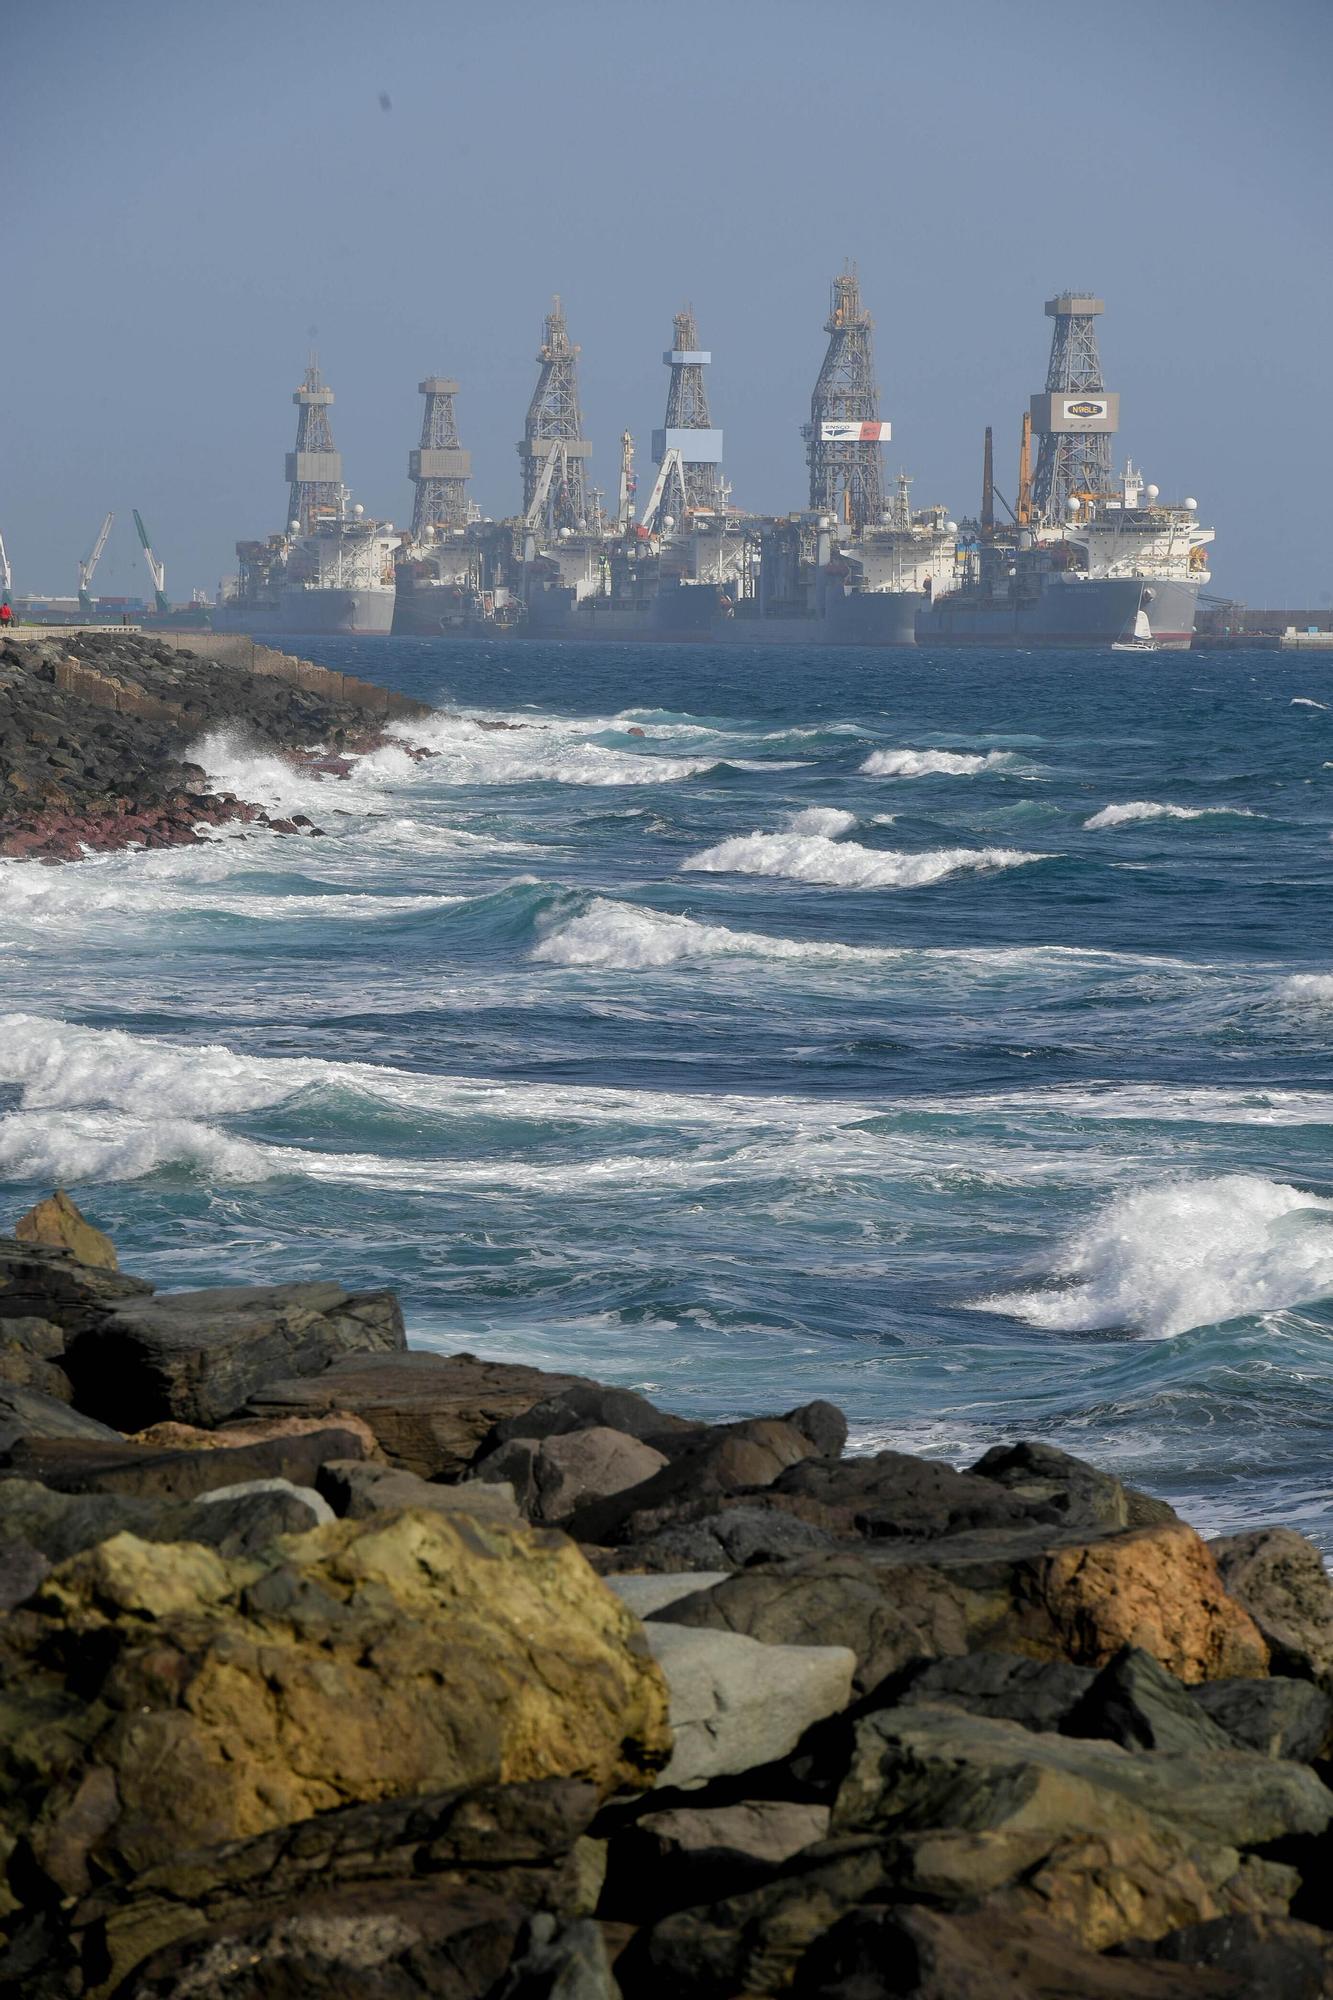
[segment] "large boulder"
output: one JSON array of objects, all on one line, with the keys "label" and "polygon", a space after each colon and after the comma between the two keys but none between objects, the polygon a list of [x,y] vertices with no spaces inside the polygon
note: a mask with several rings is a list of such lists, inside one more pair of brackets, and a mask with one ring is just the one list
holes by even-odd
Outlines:
[{"label": "large boulder", "polygon": [[594,1559],[606,1575],[620,1569],[676,1571],[683,1570],[730,1571],[822,1551],[831,1551],[840,1546],[832,1534],[783,1509],[763,1505],[722,1503],[720,1511],[707,1513],[695,1520],[673,1523],[644,1539],[602,1553]]},{"label": "large boulder", "polygon": [[1061,1724],[1066,1735],[1109,1740],[1130,1749],[1207,1753],[1212,1750],[1228,1751],[1237,1747],[1231,1737],[1191,1696],[1182,1683],[1149,1654],[1130,1645],[1106,1664]]},{"label": "large boulder", "polygon": [[228,1287],[164,1295],[116,1307],[71,1340],[64,1361],[79,1406],[128,1432],[165,1419],[210,1426],[237,1412],[251,1394],[278,1376],[317,1374],[338,1357],[349,1354],[400,1352],[406,1344],[397,1297],[389,1290],[352,1294],[336,1283],[317,1281],[268,1287]]},{"label": "large boulder", "polygon": [[1035,1733],[1017,1724],[921,1705],[872,1712],[855,1724],[855,1749],[833,1807],[831,1831],[896,1833],[939,1827],[955,1834],[1004,1831],[1064,1837],[1137,1832],[1165,1826],[1193,1841],[1237,1848],[1261,1846],[1287,1837],[1322,1834],[1333,1815],[1333,1796],[1308,1769],[1238,1750],[1190,1754],[1136,1754],[1116,1744]]},{"label": "large boulder", "polygon": [[110,1239],[86,1220],[66,1192],[57,1189],[52,1196],[38,1203],[18,1220],[13,1233],[20,1242],[40,1244],[67,1250],[81,1263],[114,1271],[118,1269],[117,1253]]},{"label": "large boulder", "polygon": [[766,1645],[733,1633],[695,1631],[656,1622],[641,1627],[669,1688],[673,1750],[658,1783],[689,1790],[717,1777],[744,1772],[786,1757],[811,1725],[844,1709],[850,1698],[854,1656],[842,1647],[790,1647]]},{"label": "large boulder", "polygon": [[228,1556],[257,1552],[283,1534],[304,1532],[329,1517],[325,1501],[313,1490],[282,1479],[257,1480],[215,1489],[189,1501],[108,1494],[65,1494],[28,1480],[0,1480],[0,1544],[37,1550],[48,1564],[55,1564],[124,1532],[151,1542],[199,1541]]},{"label": "large boulder", "polygon": [[511,1485],[470,1481],[459,1485],[443,1485],[390,1466],[354,1460],[332,1460],[320,1467],[316,1485],[340,1518],[362,1519],[407,1508],[423,1508],[456,1517],[467,1516],[503,1525],[518,1525],[522,1519]]},{"label": "large boulder", "polygon": [[69,1382],[59,1364],[66,1343],[63,1331],[52,1322],[38,1318],[0,1318],[0,1389],[11,1387],[30,1389],[67,1404],[71,1400]]},{"label": "large boulder", "polygon": [[122,1302],[151,1295],[154,1289],[150,1283],[114,1269],[83,1263],[66,1248],[0,1236],[0,1324],[6,1319],[40,1318],[57,1324],[68,1336],[99,1323],[106,1312]]},{"label": "large boulder", "polygon": [[642,1813],[612,1838],[602,1908],[624,1921],[637,1924],[651,1921],[667,1912],[745,1891],[768,1879],[797,1854],[826,1837],[830,1812],[825,1804],[758,1797],[720,1806],[686,1806]]},{"label": "large boulder", "polygon": [[40,1389],[15,1386],[0,1381],[0,1455],[8,1454],[28,1441],[61,1440],[121,1444],[120,1432],[70,1407],[67,1400],[43,1393]]},{"label": "large boulder", "polygon": [[[282,1539],[263,1554],[227,1560],[201,1545],[147,1543],[123,1533],[60,1564],[0,1629],[0,1838],[25,1880],[64,1895],[84,1893],[95,1876],[121,1880],[195,1848],[256,1835],[345,1806],[495,1782],[578,1776],[602,1791],[649,1785],[670,1754],[665,1687],[633,1620],[565,1538],[412,1512],[363,1522],[341,1521]],[[66,1676],[77,1661],[78,1699],[72,1702]]]},{"label": "large boulder", "polygon": [[1240,1747],[1250,1748],[1269,1756],[1307,1762],[1327,1758],[1333,1750],[1333,1697],[1312,1682],[1275,1676],[1264,1681],[1225,1680],[1202,1684],[1189,1690],[1190,1698]]},{"label": "large boulder", "polygon": [[1035,1731],[1060,1731],[1097,1678],[1092,1670],[1060,1661],[1040,1660],[985,1649],[959,1657],[947,1657],[921,1662],[892,1690],[898,1705],[927,1704],[960,1708],[971,1714],[1019,1723]]},{"label": "large boulder", "polygon": [[393,1354],[344,1358],[312,1378],[272,1380],[250,1397],[245,1414],[250,1417],[307,1416],[331,1409],[349,1409],[369,1424],[390,1463],[428,1479],[461,1479],[483,1442],[504,1418],[524,1412],[540,1399],[582,1384],[582,1378],[560,1375],[525,1366],[486,1361],[465,1353],[447,1356],[422,1350]]},{"label": "large boulder", "polygon": [[1270,1647],[1276,1672],[1314,1680],[1333,1688],[1333,1586],[1318,1547],[1292,1529],[1274,1527],[1223,1537],[1209,1543],[1227,1590],[1252,1617]]},{"label": "large boulder", "polygon": [[700,1630],[736,1633],[772,1646],[808,1647],[833,1645],[847,1647],[855,1657],[854,1686],[863,1694],[916,1659],[967,1652],[969,1641],[966,1597],[946,1578],[927,1566],[902,1567],[884,1573],[854,1551],[809,1556],[738,1572],[649,1614],[650,1623],[667,1622]]},{"label": "large boulder", "polygon": [[725,1496],[768,1487],[786,1470],[813,1456],[815,1447],[805,1432],[781,1419],[760,1418],[699,1432],[670,1462],[639,1483],[578,1508],[570,1519],[570,1530],[581,1540],[593,1543],[637,1542],[679,1518],[689,1519],[714,1510]]},{"label": "large boulder", "polygon": [[574,1431],[552,1434],[543,1439],[514,1436],[483,1457],[474,1468],[471,1483],[499,1480],[511,1482],[526,1516],[537,1523],[562,1523],[581,1505],[610,1497],[647,1480],[670,1462],[663,1453],[631,1435],[596,1425]]},{"label": "large boulder", "polygon": [[1150,1525],[1178,1518],[1168,1503],[1125,1486],[1115,1477],[1047,1443],[1024,1441],[1012,1446],[992,1448],[969,1470],[1000,1485],[1037,1517],[1083,1527],[1102,1526],[1114,1528]]},{"label": "large boulder", "polygon": [[686,1436],[703,1427],[662,1411],[632,1390],[583,1380],[543,1397],[523,1411],[497,1421],[483,1446],[487,1452],[514,1438],[541,1439],[594,1428],[607,1428],[644,1441]]},{"label": "large boulder", "polygon": [[956,1471],[945,1463],[894,1451],[883,1451],[870,1457],[851,1459],[812,1458],[785,1471],[772,1482],[773,1492],[807,1504],[809,1518],[840,1533],[872,1539],[930,1539],[978,1528],[1012,1527],[1029,1523],[1032,1509],[991,1479]]},{"label": "large boulder", "polygon": [[527,1958],[542,1913],[577,1921],[594,1903],[601,1874],[595,1844],[584,1835],[600,1795],[591,1783],[557,1779],[384,1800],[334,1809],[305,1822],[210,1848],[176,1853],[129,1881],[102,1880],[65,1905],[57,1932],[38,1915],[16,1926],[9,1952],[0,1955],[0,1991],[23,1991],[26,2000],[65,2000],[68,1993],[160,1995],[168,2000],[291,2000],[295,1994],[393,2000],[427,1991],[443,2000],[489,2000],[506,1969]]},{"label": "large boulder", "polygon": [[354,1459],[363,1446],[360,1436],[331,1424],[326,1428],[269,1436],[250,1443],[218,1449],[171,1450],[137,1446],[113,1433],[22,1442],[6,1452],[0,1475],[31,1479],[65,1493],[103,1493],[188,1500],[213,1489],[255,1479],[282,1478],[302,1486],[315,1485],[319,1468],[328,1460]]}]

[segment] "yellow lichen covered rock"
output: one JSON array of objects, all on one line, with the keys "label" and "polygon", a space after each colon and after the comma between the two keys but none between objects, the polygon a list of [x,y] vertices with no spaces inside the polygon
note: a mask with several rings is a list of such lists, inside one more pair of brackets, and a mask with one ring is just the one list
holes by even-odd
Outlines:
[{"label": "yellow lichen covered rock", "polygon": [[58,1188],[52,1196],[40,1202],[21,1217],[15,1225],[14,1234],[19,1240],[67,1250],[81,1263],[114,1271],[118,1269],[117,1253],[110,1239],[86,1220],[68,1194]]},{"label": "yellow lichen covered rock", "polygon": [[7,1621],[0,1651],[0,1827],[29,1848],[39,1868],[68,1894],[87,1886],[90,1859],[99,1874],[125,1875],[189,1849],[240,1838],[349,1804],[501,1781],[578,1776],[602,1790],[648,1785],[669,1754],[666,1690],[631,1617],[564,1536],[411,1511],[363,1520],[344,1520],[279,1540],[265,1557],[227,1559],[197,1544],[151,1544],[122,1533],[56,1567],[30,1605]]}]

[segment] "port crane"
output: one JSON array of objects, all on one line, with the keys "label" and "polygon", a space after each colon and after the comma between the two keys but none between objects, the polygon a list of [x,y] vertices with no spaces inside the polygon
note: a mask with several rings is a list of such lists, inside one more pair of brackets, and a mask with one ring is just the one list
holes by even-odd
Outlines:
[{"label": "port crane", "polygon": [[155,596],[155,608],[160,615],[170,611],[170,603],[165,591],[165,565],[155,555],[140,513],[135,508],[133,517],[153,583]]},{"label": "port crane", "polygon": [[5,547],[3,535],[0,535],[0,597],[8,601],[12,588],[12,571]]},{"label": "port crane", "polygon": [[114,514],[109,510],[103,520],[89,555],[78,563],[79,584],[78,598],[81,611],[88,612],[92,609],[91,585],[95,571],[103,553],[114,519]]}]

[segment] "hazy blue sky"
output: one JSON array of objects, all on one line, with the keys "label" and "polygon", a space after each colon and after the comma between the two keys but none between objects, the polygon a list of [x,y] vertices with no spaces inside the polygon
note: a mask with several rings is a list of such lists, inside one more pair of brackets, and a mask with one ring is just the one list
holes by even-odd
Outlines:
[{"label": "hazy blue sky", "polygon": [[975,510],[983,424],[996,425],[1000,484],[1009,490],[1021,409],[1045,376],[1045,297],[1067,285],[1102,293],[1105,380],[1122,394],[1121,455],[1128,449],[1168,495],[1194,494],[1217,531],[1213,588],[1259,603],[1326,604],[1333,590],[1329,487],[1333,457],[1333,7],[1325,0],[1061,7],[1042,0],[663,1],[659,4],[295,0],[4,0],[0,8],[0,109],[4,282],[0,521],[20,589],[66,590],[106,507],[119,517],[98,588],[142,589],[129,509],[143,511],[178,597],[233,568],[232,542],[282,526],[295,388],[314,327],[353,498],[401,523],[410,516],[406,458],[420,426],[419,378],[436,371],[461,377],[460,420],[485,512],[514,510],[522,424],[548,295],[559,289],[582,354],[582,388],[598,483],[614,487],[618,433],[628,423],[646,466],[650,428],[661,423],[671,314],[687,298],[696,305],[735,503],[763,511],[804,504],[803,420],[820,358],[830,275],[853,256],[877,322],[878,368],[894,436],[887,465],[915,473],[914,501]]}]

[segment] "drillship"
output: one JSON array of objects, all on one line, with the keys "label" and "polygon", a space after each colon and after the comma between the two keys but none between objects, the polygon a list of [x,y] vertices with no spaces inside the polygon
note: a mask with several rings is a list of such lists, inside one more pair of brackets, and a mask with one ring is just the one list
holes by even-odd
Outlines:
[{"label": "drillship", "polygon": [[391,630],[395,599],[394,563],[401,541],[390,523],[365,519],[361,506],[351,506],[342,478],[342,457],[334,447],[328,412],[334,398],[312,357],[301,388],[291,398],[299,410],[296,449],[285,457],[289,490],[289,530],[262,542],[237,543],[239,571],[235,589],[222,595],[214,615],[215,629],[291,636],[331,634],[384,635]]},{"label": "drillship", "polygon": [[419,385],[427,400],[421,447],[411,454],[409,471],[417,490],[411,548],[400,566],[395,632],[505,634],[533,639],[881,646],[912,645],[918,608],[955,580],[955,525],[942,507],[912,513],[907,479],[885,500],[881,448],[892,432],[879,415],[870,315],[863,309],[854,270],[834,280],[827,349],[805,427],[811,504],[804,513],[770,519],[733,510],[722,474],[723,432],[712,425],[704,374],[712,353],[700,347],[693,309],[677,313],[664,362],[670,370],[665,422],[651,440],[657,479],[636,518],[633,437],[622,435],[619,506],[609,520],[588,480],[574,346],[558,298],[546,318],[537,381],[518,451],[523,465],[523,514],[511,524],[470,521],[463,494],[471,459],[459,446],[452,399],[458,383],[435,377]]},{"label": "drillship", "polygon": [[[1047,386],[1024,417],[1015,508],[1010,511],[993,484],[990,432],[986,439],[981,516],[959,551],[957,586],[923,606],[916,619],[917,641],[928,645],[1083,646],[1140,650],[1187,649],[1192,642],[1198,593],[1210,578],[1205,551],[1215,532],[1200,525],[1194,499],[1168,504],[1131,464],[1119,478],[1111,474],[1111,438],[1118,426],[1118,397],[1103,386],[1094,321],[1104,302],[1087,294],[1064,293],[1046,303],[1045,312],[1055,321]],[[995,498],[1012,514],[1008,525],[996,524]],[[1035,477],[1030,469],[1033,430],[1040,438]]]}]

